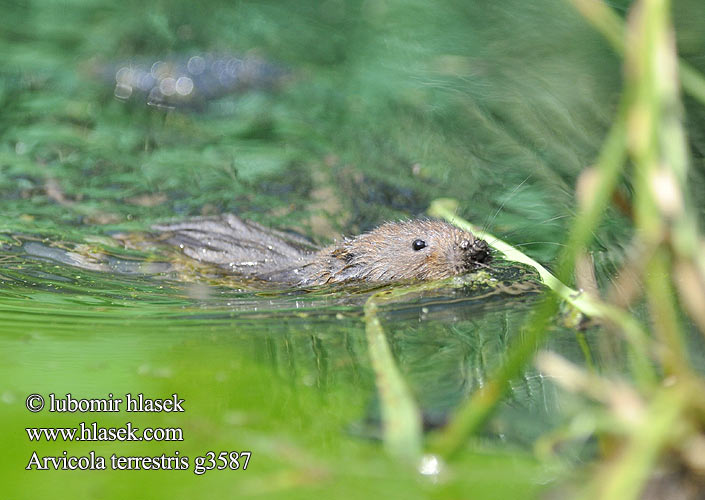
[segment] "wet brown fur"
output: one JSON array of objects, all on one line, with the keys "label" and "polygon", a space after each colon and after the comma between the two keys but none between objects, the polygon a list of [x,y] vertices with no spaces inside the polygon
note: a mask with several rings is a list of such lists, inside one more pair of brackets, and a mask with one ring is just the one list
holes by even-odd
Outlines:
[{"label": "wet brown fur", "polygon": [[[227,214],[221,216],[192,219],[184,222],[156,226],[155,229],[163,232],[167,241],[180,247],[187,255],[200,261],[218,265],[238,274],[270,281],[306,286],[355,281],[374,282],[389,282],[407,280],[430,280],[441,279],[464,273],[482,266],[491,259],[486,242],[447,223],[435,220],[414,220],[386,223],[367,233],[342,241],[319,250],[303,238],[271,229]],[[415,240],[422,240],[427,246],[418,250],[413,249]]]}]

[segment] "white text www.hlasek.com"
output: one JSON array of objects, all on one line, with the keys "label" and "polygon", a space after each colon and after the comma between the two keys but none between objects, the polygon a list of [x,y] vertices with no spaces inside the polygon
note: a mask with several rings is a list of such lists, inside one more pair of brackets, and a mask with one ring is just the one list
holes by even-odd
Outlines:
[{"label": "white text www.hlasek.com", "polygon": [[60,428],[25,428],[30,441],[117,441],[183,441],[183,431],[179,428],[148,428],[141,429],[133,426],[131,422],[127,422],[124,427],[101,427],[95,422],[88,424],[81,422],[78,427]]}]

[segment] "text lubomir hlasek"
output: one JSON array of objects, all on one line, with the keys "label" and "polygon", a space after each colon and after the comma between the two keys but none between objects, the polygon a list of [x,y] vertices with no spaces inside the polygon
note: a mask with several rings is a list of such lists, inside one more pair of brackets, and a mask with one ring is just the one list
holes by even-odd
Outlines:
[{"label": "text lubomir hlasek", "polygon": [[62,398],[52,393],[49,396],[49,412],[67,412],[71,413],[78,412],[117,412],[121,411],[132,412],[184,412],[183,404],[185,400],[179,398],[175,392],[168,398],[147,398],[141,393],[134,396],[130,393],[125,394],[124,398],[115,398],[111,392],[107,398],[75,399],[69,392]]}]

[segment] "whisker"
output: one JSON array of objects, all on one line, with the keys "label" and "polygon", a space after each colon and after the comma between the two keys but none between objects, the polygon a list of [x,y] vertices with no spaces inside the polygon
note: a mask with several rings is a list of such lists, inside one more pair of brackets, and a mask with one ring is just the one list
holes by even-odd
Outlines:
[{"label": "whisker", "polygon": [[[520,231],[529,229],[535,226],[538,226],[564,218],[570,217],[574,214],[565,214],[563,215],[555,216],[544,220],[539,222],[531,223],[533,224],[518,227],[515,229],[501,235],[501,238],[506,238]],[[500,239],[499,235],[496,239]]]},{"label": "whisker", "polygon": [[506,204],[527,181],[533,176],[533,171],[519,184],[514,188],[500,205],[494,214],[483,226],[483,231],[486,231],[495,220],[498,215]]},{"label": "whisker", "polygon": [[562,243],[550,241],[533,241],[535,242],[530,242],[524,243],[514,244],[514,246],[519,247],[541,244],[549,244],[564,247],[568,246]]}]

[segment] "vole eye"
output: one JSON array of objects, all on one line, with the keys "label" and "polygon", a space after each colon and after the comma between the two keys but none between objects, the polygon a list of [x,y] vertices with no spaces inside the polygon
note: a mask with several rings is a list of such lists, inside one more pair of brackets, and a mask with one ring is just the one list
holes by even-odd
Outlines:
[{"label": "vole eye", "polygon": [[420,239],[416,239],[412,244],[412,246],[413,250],[418,251],[426,247],[427,245],[425,241]]}]

